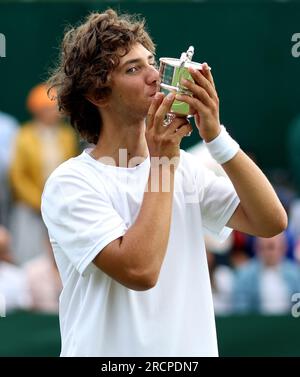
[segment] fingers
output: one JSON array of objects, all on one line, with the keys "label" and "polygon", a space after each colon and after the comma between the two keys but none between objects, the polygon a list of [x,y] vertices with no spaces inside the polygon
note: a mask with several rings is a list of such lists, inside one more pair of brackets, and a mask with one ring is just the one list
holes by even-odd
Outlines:
[{"label": "fingers", "polygon": [[177,129],[176,133],[176,137],[181,141],[181,139],[185,136],[189,136],[192,131],[193,130],[191,125],[188,123],[187,123],[183,125],[178,129]]},{"label": "fingers", "polygon": [[[195,82],[194,84],[191,80],[184,81],[182,82],[184,86],[185,86],[189,89],[197,96],[199,91],[200,92],[199,88],[202,88],[202,92],[204,91],[207,95],[207,99],[210,98],[216,101],[218,97],[215,89],[213,81],[211,82],[209,79],[208,75],[212,75],[211,74],[209,69],[203,69],[200,73],[200,71],[189,68],[189,71],[191,75]],[[204,93],[202,93],[203,97]]]},{"label": "fingers", "polygon": [[173,134],[181,127],[186,124],[190,124],[189,123],[186,117],[176,117],[169,125],[169,126],[167,127],[166,134]]},{"label": "fingers", "polygon": [[153,126],[154,118],[158,108],[160,105],[164,97],[162,93],[158,92],[155,95],[154,99],[153,99],[149,109],[148,112],[146,119],[146,127],[149,129]]},{"label": "fingers", "polygon": [[170,136],[175,136],[177,140],[179,137],[179,142],[182,138],[182,137],[186,136],[192,132],[192,127],[190,123],[188,121],[186,117],[177,117],[172,121],[168,127],[166,133],[166,137],[169,133]]},{"label": "fingers", "polygon": [[181,95],[176,95],[177,100],[185,102],[189,104],[192,112],[200,114],[209,114],[209,112],[213,114],[218,113],[219,103],[219,99],[217,93],[215,89],[214,84],[210,70],[206,62],[205,64],[204,62],[202,71],[197,71],[192,68],[189,68],[189,71],[194,81],[188,80],[182,80],[183,85],[193,93],[193,96]]},{"label": "fingers", "polygon": [[171,107],[173,102],[175,98],[175,94],[173,93],[169,93],[162,101],[156,112],[154,116],[153,122],[153,126],[155,127],[158,132],[163,132],[162,126],[165,118],[168,112],[170,112]]},{"label": "fingers", "polygon": [[190,105],[190,108],[192,108],[194,112],[205,114],[208,112],[209,108],[204,102],[200,100],[190,96],[186,95],[181,95],[177,94],[176,97],[177,100],[184,102]]},{"label": "fingers", "polygon": [[212,103],[212,99],[209,95],[207,91],[202,87],[197,84],[194,83],[190,80],[182,80],[183,85],[193,93],[193,96],[201,100],[206,106],[210,106]]},{"label": "fingers", "polygon": [[202,64],[204,65],[202,65],[204,69],[203,68],[202,73],[212,85],[215,89],[215,86],[212,74],[211,75],[211,70],[207,63],[206,62]]}]

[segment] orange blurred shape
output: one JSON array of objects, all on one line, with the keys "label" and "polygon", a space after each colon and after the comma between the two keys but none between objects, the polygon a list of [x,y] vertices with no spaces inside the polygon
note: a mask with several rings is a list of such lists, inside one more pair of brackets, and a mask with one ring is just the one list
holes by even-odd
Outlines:
[{"label": "orange blurred shape", "polygon": [[48,88],[45,84],[41,83],[32,88],[29,93],[27,99],[27,106],[28,110],[32,113],[35,113],[42,109],[57,106],[56,95],[55,89],[51,89],[51,90],[48,97],[48,93],[47,95]]}]

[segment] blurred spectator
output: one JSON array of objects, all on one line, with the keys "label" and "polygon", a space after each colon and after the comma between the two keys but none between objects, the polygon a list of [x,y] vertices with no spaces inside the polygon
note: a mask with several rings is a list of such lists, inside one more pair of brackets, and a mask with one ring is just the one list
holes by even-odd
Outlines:
[{"label": "blurred spectator", "polygon": [[10,235],[6,228],[0,225],[0,293],[4,298],[6,312],[18,309],[29,309],[31,306],[31,298],[29,288],[25,271],[21,268],[14,265],[10,247],[11,243]]},{"label": "blurred spectator", "polygon": [[[285,257],[289,259],[294,261],[296,259],[295,252],[296,239],[293,234],[290,228],[290,226],[288,226],[288,227],[285,231],[286,249]],[[256,237],[248,235],[247,234],[246,241],[246,251],[250,258],[254,257],[256,254]]]},{"label": "blurred spectator", "polygon": [[294,256],[297,261],[300,262],[300,198],[296,198],[291,204],[290,209],[289,224],[290,230],[295,240],[295,249]]},{"label": "blurred spectator", "polygon": [[287,147],[288,158],[289,164],[296,190],[297,190],[298,196],[300,196],[300,115],[298,115],[292,122],[288,128]]},{"label": "blurred spectator", "polygon": [[10,171],[10,176],[12,189],[16,203],[12,216],[12,223],[11,227],[13,239],[13,248],[17,263],[24,263],[33,257],[41,254],[45,248],[46,229],[41,218],[40,211],[41,196],[45,182],[50,173],[61,163],[65,160],[77,154],[78,143],[75,133],[71,127],[62,123],[59,114],[56,101],[48,98],[46,85],[40,83],[30,91],[27,100],[27,106],[33,117],[33,119],[22,127],[18,133]]},{"label": "blurred spectator", "polygon": [[6,312],[19,309],[51,313],[58,313],[59,294],[62,288],[60,277],[55,263],[50,242],[48,242],[48,253],[35,258],[28,262],[23,266],[16,266],[14,263],[11,248],[11,238],[7,229],[0,225],[0,293],[5,301]]},{"label": "blurred spectator", "polygon": [[232,313],[233,308],[232,303],[233,283],[234,279],[234,275],[232,269],[228,266],[224,264],[219,264],[217,260],[217,255],[213,253],[208,251],[207,253],[208,267],[209,268],[213,299],[214,309],[216,315],[227,315]]},{"label": "blurred spectator", "polygon": [[291,231],[293,235],[296,239],[300,238],[300,198],[298,198],[293,201],[290,207],[289,222],[289,226]]},{"label": "blurred spectator", "polygon": [[272,238],[256,238],[255,243],[256,256],[242,267],[238,269],[234,285],[234,296],[233,301],[236,312],[259,312],[265,314],[277,314],[288,313],[292,305],[291,298],[294,292],[300,292],[300,274],[299,267],[293,262],[286,259],[287,245],[286,233],[282,233]]},{"label": "blurred spectator", "polygon": [[31,260],[24,265],[25,270],[32,302],[31,310],[50,313],[58,313],[59,297],[62,289],[62,285],[58,270],[55,262],[50,242],[48,242],[48,252]]},{"label": "blurred spectator", "polygon": [[16,134],[19,128],[17,120],[11,116],[0,111],[0,223],[8,227],[9,221],[10,207],[11,201],[10,194],[10,190],[8,182],[8,170],[11,160],[12,148]]},{"label": "blurred spectator", "polygon": [[250,236],[244,233],[234,230],[233,229],[232,236],[233,240],[232,244],[232,248],[230,254],[230,262],[233,267],[233,268],[237,268],[241,266],[247,262],[249,260],[250,256],[248,248],[248,241]]}]

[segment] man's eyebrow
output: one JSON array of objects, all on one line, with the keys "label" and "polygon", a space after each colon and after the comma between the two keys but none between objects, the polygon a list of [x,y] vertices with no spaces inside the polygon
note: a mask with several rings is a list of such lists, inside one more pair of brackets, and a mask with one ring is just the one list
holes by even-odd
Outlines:
[{"label": "man's eyebrow", "polygon": [[[130,64],[138,63],[142,62],[143,59],[139,58],[135,58],[137,59],[131,59],[124,62],[120,67],[120,69],[121,69],[126,66]],[[148,56],[147,60],[149,61],[155,58],[153,54],[152,54]]]}]

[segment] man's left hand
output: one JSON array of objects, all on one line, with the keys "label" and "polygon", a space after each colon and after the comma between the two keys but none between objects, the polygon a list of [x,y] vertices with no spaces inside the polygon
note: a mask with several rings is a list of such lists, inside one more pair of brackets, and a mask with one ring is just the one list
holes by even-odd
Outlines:
[{"label": "man's left hand", "polygon": [[193,97],[186,95],[176,95],[176,99],[188,103],[190,106],[191,112],[194,116],[196,125],[199,131],[201,138],[206,142],[212,141],[213,139],[217,137],[221,130],[219,116],[219,99],[216,91],[214,81],[209,66],[205,63],[203,63],[201,72],[192,68],[189,68],[189,72],[194,80],[194,84],[191,80],[182,80],[181,84],[183,85],[193,93]]}]

